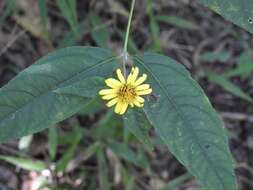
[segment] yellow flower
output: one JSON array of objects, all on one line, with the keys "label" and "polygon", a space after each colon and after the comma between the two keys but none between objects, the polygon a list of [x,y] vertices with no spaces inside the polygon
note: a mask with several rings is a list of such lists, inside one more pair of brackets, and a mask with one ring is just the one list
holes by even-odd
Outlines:
[{"label": "yellow flower", "polygon": [[106,79],[105,82],[108,87],[110,87],[110,89],[103,89],[99,91],[99,93],[102,97],[103,100],[107,100],[110,101],[106,104],[109,108],[110,107],[114,106],[116,104],[114,111],[116,113],[121,115],[125,113],[129,105],[132,107],[136,106],[139,107],[143,107],[144,103],[144,98],[141,97],[141,95],[146,95],[151,93],[152,91],[149,84],[143,84],[147,77],[147,75],[145,74],[138,78],[139,71],[139,67],[133,67],[130,74],[128,76],[126,80],[124,76],[123,77],[121,70],[119,69],[116,70],[117,76],[119,80],[112,78]]}]

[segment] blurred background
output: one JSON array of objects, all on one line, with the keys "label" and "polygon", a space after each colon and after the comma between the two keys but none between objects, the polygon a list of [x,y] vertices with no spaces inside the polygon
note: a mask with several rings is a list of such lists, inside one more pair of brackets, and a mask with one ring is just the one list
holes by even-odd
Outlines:
[{"label": "blurred background", "polygon": [[[0,145],[0,190],[93,190],[97,189],[102,190],[201,190],[197,182],[163,145],[152,129],[150,129],[152,148],[141,143],[123,126],[121,118],[116,116],[112,111],[105,109],[103,102],[96,100],[84,110],[67,120],[42,132]],[[224,121],[230,140],[230,147],[236,161],[236,173],[238,181],[239,190],[249,190],[253,189],[253,54],[253,36],[219,16],[202,5],[196,0],[138,0],[136,3],[128,51],[132,54],[150,51],[161,53],[170,56],[186,67],[191,73],[193,78],[199,82],[213,105]],[[4,85],[21,71],[49,52],[65,47],[75,45],[83,45],[98,46],[113,49],[117,55],[122,51],[127,19],[131,1],[127,0],[47,0],[0,0],[0,86]]]}]

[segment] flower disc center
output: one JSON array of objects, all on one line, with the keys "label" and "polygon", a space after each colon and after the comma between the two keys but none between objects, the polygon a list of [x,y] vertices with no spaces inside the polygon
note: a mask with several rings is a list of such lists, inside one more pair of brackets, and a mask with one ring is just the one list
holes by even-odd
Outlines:
[{"label": "flower disc center", "polygon": [[121,99],[125,102],[132,103],[136,97],[137,93],[136,95],[136,91],[135,88],[129,85],[123,85],[119,90],[118,94],[120,98]]}]

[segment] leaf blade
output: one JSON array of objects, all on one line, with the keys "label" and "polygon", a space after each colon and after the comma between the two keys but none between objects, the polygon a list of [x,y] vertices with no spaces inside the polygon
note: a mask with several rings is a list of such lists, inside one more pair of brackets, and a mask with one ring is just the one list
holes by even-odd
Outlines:
[{"label": "leaf blade", "polygon": [[149,134],[149,130],[151,127],[150,123],[149,122],[146,117],[145,113],[140,109],[129,109],[126,114],[124,118],[124,123],[125,127],[133,133],[143,144],[147,145],[147,147],[152,148],[153,148],[153,146],[150,140]]},{"label": "leaf blade", "polygon": [[244,1],[238,0],[231,0],[227,1],[221,0],[198,0],[202,3],[207,6],[212,10],[224,17],[226,19],[243,28],[252,33],[253,33],[253,20],[252,15],[253,5],[251,1],[252,0],[242,0]]},{"label": "leaf blade", "polygon": [[54,93],[54,90],[68,86],[92,76],[96,75],[97,76],[104,77],[109,75],[114,67],[115,63],[115,59],[111,52],[105,49],[88,47],[72,47],[60,50],[41,59],[36,63],[22,72],[5,86],[0,89],[0,142],[37,132],[62,120],[74,114],[84,107],[89,102],[90,98]]},{"label": "leaf blade", "polygon": [[40,161],[36,161],[28,159],[17,157],[10,156],[0,155],[0,159],[17,166],[23,169],[31,171],[42,171],[46,169],[47,169],[47,165],[44,162]]},{"label": "leaf blade", "polygon": [[201,89],[184,68],[174,61],[164,56],[157,54],[148,53],[141,57],[135,56],[135,63],[142,71],[148,74],[150,83],[156,96],[156,100],[147,100],[144,109],[147,116],[159,135],[167,145],[172,153],[176,156],[179,161],[187,167],[190,172],[194,175],[206,186],[210,189],[225,190],[234,190],[236,187],[233,171],[232,157],[227,145],[227,138],[223,128],[223,124],[211,106],[207,98]]}]

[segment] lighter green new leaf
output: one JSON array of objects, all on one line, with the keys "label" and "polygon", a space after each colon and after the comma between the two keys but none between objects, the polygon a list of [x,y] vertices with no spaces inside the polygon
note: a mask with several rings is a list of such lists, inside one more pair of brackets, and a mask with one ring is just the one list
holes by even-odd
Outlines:
[{"label": "lighter green new leaf", "polygon": [[47,169],[47,165],[44,162],[38,161],[33,160],[24,158],[16,157],[1,155],[0,154],[0,159],[10,163],[16,166],[26,170],[33,171],[44,171],[42,170]]},{"label": "lighter green new leaf", "polygon": [[189,171],[200,180],[200,182],[210,190],[236,190],[236,184],[234,174],[232,157],[228,147],[228,140],[220,118],[212,107],[204,93],[196,82],[191,78],[189,74],[183,66],[165,56],[149,53],[147,53],[142,56],[135,56],[135,64],[140,68],[142,73],[146,73],[149,77],[147,82],[152,86],[153,91],[153,95],[146,100],[144,110],[151,123],[155,128],[158,134],[166,144],[179,161],[186,166]]}]

